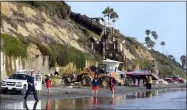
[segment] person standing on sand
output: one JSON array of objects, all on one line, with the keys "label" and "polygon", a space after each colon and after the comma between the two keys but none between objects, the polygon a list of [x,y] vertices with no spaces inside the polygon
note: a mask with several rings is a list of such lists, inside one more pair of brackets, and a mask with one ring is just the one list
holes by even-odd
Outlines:
[{"label": "person standing on sand", "polygon": [[46,86],[48,90],[48,94],[49,96],[52,95],[51,89],[51,85],[50,74],[48,74],[46,80],[45,78],[46,84]]},{"label": "person standing on sand", "polygon": [[148,89],[152,89],[152,77],[150,76],[148,76]]},{"label": "person standing on sand", "polygon": [[138,78],[138,87],[140,87],[140,80],[141,80],[139,75]]},{"label": "person standing on sand", "polygon": [[95,91],[96,95],[97,95],[97,93],[99,84],[99,80],[96,74],[95,73],[94,78],[92,82],[92,96]]},{"label": "person standing on sand", "polygon": [[114,86],[116,82],[116,81],[112,76],[110,79],[110,90],[112,91],[112,95],[114,95]]},{"label": "person standing on sand", "polygon": [[38,102],[39,101],[37,95],[36,96],[36,91],[34,83],[34,75],[33,77],[34,73],[35,72],[31,71],[31,77],[30,75],[27,79],[28,87],[28,89],[26,93],[24,98],[26,102],[28,96],[32,90],[34,97],[35,101]]},{"label": "person standing on sand", "polygon": [[148,80],[148,76],[146,76],[145,79],[145,83],[146,89],[149,89]]}]

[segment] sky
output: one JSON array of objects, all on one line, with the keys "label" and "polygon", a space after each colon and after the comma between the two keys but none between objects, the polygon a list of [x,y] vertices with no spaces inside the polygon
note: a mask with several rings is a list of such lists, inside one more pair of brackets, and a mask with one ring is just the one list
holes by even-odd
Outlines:
[{"label": "sky", "polygon": [[[89,17],[103,17],[102,11],[108,6],[112,8],[116,11],[119,16],[115,24],[115,28],[120,30],[121,33],[127,36],[134,37],[140,42],[143,43],[145,42],[145,36],[146,38],[145,30],[150,29],[148,30],[155,31],[156,31],[158,35],[158,38],[156,42],[156,50],[161,52],[162,53],[164,52],[167,55],[173,55],[179,63],[181,63],[180,59],[181,55],[186,55],[186,3],[184,2],[66,2],[70,7],[71,5],[71,10],[76,13],[79,13],[87,15]],[[160,44],[161,41],[165,41],[166,44],[163,52],[163,47]]]}]

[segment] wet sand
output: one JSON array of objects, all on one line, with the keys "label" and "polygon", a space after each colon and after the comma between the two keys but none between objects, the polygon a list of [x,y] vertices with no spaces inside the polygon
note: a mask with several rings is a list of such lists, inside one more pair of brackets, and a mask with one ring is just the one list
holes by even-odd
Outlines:
[{"label": "wet sand", "polygon": [[[62,99],[79,98],[88,97],[92,96],[91,91],[91,87],[72,88],[68,87],[52,87],[52,96],[48,96],[47,90],[45,86],[44,84],[41,92],[39,96],[38,96],[40,100],[46,100],[50,97],[52,99]],[[147,90],[144,86],[138,87],[134,87],[120,86],[116,86],[115,89],[115,95],[119,95],[130,94],[133,92],[140,92],[147,91]],[[10,93],[6,93],[8,94],[1,94],[1,100],[19,100],[23,100],[23,95],[14,94]],[[109,89],[99,88],[98,95],[99,96],[111,96],[112,94],[110,90]],[[151,90],[157,90],[165,88],[178,88],[178,86],[179,85],[174,83],[172,84],[165,85],[163,86],[158,88],[154,88]],[[186,83],[182,84],[179,84],[180,87],[182,88],[186,88]],[[30,95],[28,98],[28,100],[34,100],[33,97],[33,95]]]},{"label": "wet sand", "polygon": [[69,98],[65,99],[60,96],[57,98],[51,97],[47,97],[47,99],[42,99],[37,103],[36,104],[34,100],[28,100],[25,104],[23,100],[3,100],[3,101],[0,105],[0,109],[13,109],[11,108],[18,109],[26,109],[24,108],[32,109],[36,108],[37,109],[154,109],[185,109],[186,107],[186,88],[166,88],[164,89],[154,90],[148,91],[130,92],[126,94],[115,94],[113,97],[111,94],[107,94],[103,95],[101,92],[97,97],[95,96],[82,96],[75,98]]}]

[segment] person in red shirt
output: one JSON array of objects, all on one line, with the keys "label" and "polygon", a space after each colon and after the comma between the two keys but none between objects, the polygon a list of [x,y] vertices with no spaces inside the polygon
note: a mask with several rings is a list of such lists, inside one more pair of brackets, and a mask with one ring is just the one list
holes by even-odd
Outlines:
[{"label": "person in red shirt", "polygon": [[51,89],[51,84],[50,75],[48,75],[45,81],[46,81],[46,86],[48,90],[48,95],[51,95],[52,94]]},{"label": "person in red shirt", "polygon": [[110,79],[110,90],[112,91],[112,95],[114,95],[114,86],[116,82],[116,81],[112,76]]}]

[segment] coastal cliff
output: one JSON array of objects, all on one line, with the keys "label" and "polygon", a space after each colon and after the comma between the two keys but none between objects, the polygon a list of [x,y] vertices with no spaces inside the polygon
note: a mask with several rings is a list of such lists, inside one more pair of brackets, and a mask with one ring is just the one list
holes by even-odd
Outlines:
[{"label": "coastal cliff", "polygon": [[[34,69],[40,71],[45,74],[52,73],[57,69],[60,74],[66,73],[70,73],[81,70],[86,67],[93,65],[97,65],[102,58],[102,54],[100,52],[96,51],[91,48],[91,43],[90,36],[97,40],[101,40],[102,36],[95,32],[76,22],[70,18],[71,12],[71,8],[64,2],[1,2],[1,44],[3,44],[1,48],[1,80],[8,76],[16,70],[21,69]],[[170,75],[174,72],[182,77],[186,77],[185,72],[181,70],[181,66],[177,61],[172,61],[166,56],[157,51],[149,50],[140,43],[135,39],[131,37],[118,35],[118,37],[125,40],[126,42],[123,46],[122,56],[126,56],[128,63],[128,68],[141,69],[145,69],[152,65],[152,61],[154,60],[158,63],[154,63],[158,69],[160,75]]]}]

